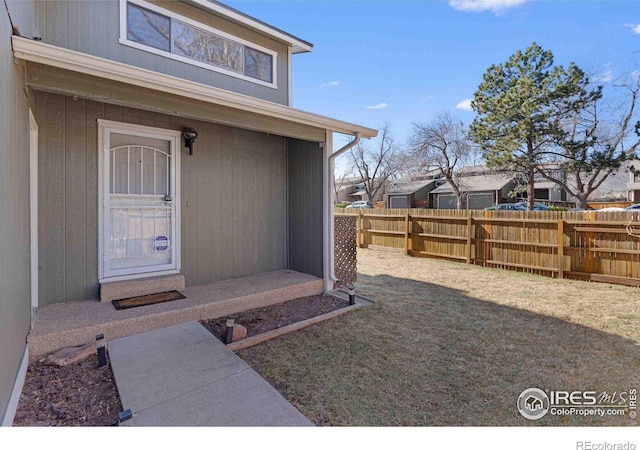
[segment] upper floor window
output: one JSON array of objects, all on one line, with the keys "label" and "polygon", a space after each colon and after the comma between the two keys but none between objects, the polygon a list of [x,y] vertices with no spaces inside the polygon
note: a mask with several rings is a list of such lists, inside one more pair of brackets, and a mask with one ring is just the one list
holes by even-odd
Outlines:
[{"label": "upper floor window", "polygon": [[141,0],[121,0],[121,43],[170,58],[216,71],[270,87],[276,88],[275,65],[276,53],[272,51],[194,21]]}]

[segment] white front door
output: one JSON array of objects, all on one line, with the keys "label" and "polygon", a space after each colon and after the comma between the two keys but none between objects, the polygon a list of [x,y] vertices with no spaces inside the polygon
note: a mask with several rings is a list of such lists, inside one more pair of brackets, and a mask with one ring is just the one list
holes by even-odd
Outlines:
[{"label": "white front door", "polygon": [[100,282],[180,272],[179,206],[178,175],[180,132],[99,120],[100,150],[99,191],[100,199]]}]

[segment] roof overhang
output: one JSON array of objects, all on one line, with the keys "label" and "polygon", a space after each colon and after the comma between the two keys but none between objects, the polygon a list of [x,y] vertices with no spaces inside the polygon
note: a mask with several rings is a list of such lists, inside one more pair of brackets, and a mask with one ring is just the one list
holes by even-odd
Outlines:
[{"label": "roof overhang", "polygon": [[12,40],[15,58],[106,79],[124,83],[178,96],[279,119],[295,123],[351,135],[358,133],[364,138],[374,138],[377,134],[377,130],[307,112],[259,99],[148,70],[51,45],[13,35]]},{"label": "roof overhang", "polygon": [[278,41],[286,44],[292,47],[292,53],[303,53],[312,51],[313,45],[310,43],[256,19],[221,3],[208,0],[184,0],[187,2],[207,11],[215,14],[240,25],[251,29]]}]

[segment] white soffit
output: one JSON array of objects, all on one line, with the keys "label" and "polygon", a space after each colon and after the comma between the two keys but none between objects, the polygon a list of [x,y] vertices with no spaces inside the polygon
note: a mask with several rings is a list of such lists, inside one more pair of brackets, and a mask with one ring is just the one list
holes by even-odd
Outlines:
[{"label": "white soffit", "polygon": [[364,138],[374,138],[377,134],[377,130],[311,113],[295,109],[290,107],[175,77],[63,48],[13,35],[12,40],[15,58],[129,84],[236,109],[346,134],[359,134]]}]

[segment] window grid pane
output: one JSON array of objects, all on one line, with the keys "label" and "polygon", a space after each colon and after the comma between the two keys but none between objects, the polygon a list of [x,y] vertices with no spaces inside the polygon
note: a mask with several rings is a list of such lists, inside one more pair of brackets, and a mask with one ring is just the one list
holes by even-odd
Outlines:
[{"label": "window grid pane", "polygon": [[191,58],[228,69],[239,73],[243,73],[243,46],[237,43],[179,21],[174,19],[173,24],[173,53]]},{"label": "window grid pane", "polygon": [[245,47],[245,75],[264,81],[272,82],[272,56],[258,50],[247,47]]},{"label": "window grid pane", "polygon": [[264,82],[273,83],[273,55],[252,48],[183,22],[175,18],[162,15],[131,3],[127,3],[127,39],[145,45],[170,53],[200,61],[210,65],[220,67]]},{"label": "window grid pane", "polygon": [[130,3],[129,2],[127,10],[127,38],[132,41],[136,42],[165,51],[170,52],[170,42],[171,22],[170,18]]}]

